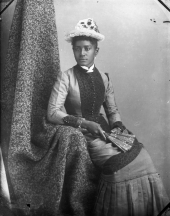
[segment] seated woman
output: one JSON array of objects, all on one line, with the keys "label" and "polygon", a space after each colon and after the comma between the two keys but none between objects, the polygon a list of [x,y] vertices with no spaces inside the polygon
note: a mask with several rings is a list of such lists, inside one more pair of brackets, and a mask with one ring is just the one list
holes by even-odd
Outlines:
[{"label": "seated woman", "polygon": [[[98,42],[103,40],[104,36],[100,34],[96,23],[90,18],[88,19],[79,21],[74,30],[66,35],[66,41],[72,43],[73,52],[77,65],[60,74],[59,78],[54,85],[49,101],[47,118],[50,122],[55,124],[71,126],[80,130],[86,139],[89,152],[91,159],[96,167],[102,172],[94,213],[96,216],[113,216],[140,215],[142,216],[157,215],[168,202],[168,199],[165,192],[159,175],[155,169],[150,157],[142,144],[135,139],[132,148],[128,151],[124,153],[111,143],[106,137],[106,132],[109,133],[115,128],[125,131],[125,127],[122,123],[115,100],[112,83],[108,75],[98,70],[94,64],[94,60],[99,51]],[[107,117],[107,121],[100,112],[102,104]],[[66,112],[62,111],[63,106],[65,106]]]}]

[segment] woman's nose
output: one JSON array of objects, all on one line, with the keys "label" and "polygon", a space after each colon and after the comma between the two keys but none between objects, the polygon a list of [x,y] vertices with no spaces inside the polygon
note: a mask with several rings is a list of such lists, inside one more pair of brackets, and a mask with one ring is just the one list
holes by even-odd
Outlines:
[{"label": "woman's nose", "polygon": [[81,49],[81,55],[84,56],[85,54],[85,49]]}]

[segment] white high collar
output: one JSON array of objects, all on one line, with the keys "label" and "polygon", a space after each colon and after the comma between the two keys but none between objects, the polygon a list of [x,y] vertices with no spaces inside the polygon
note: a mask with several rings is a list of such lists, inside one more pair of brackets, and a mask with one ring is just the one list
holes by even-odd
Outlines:
[{"label": "white high collar", "polygon": [[94,64],[89,68],[85,66],[80,66],[84,69],[87,70],[87,73],[92,72],[93,72],[94,66]]}]

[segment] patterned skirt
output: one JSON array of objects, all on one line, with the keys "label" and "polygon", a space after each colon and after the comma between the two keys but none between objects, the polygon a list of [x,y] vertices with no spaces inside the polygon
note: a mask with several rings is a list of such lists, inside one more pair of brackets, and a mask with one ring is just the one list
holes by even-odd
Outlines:
[{"label": "patterned skirt", "polygon": [[143,147],[138,156],[129,164],[120,170],[116,172],[111,175],[103,175],[102,173],[98,190],[98,194],[94,211],[94,216],[157,216],[160,211],[168,204],[169,200],[164,189],[163,184],[158,173],[157,172],[147,151]]}]

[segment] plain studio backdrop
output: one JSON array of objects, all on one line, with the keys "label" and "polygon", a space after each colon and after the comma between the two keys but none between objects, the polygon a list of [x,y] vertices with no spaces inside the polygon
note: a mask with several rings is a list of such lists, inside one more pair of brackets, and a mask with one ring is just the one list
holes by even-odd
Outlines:
[{"label": "plain studio backdrop", "polygon": [[[79,20],[89,18],[93,18],[99,27],[100,32],[105,35],[105,40],[99,44],[100,50],[95,62],[98,69],[109,73],[114,86],[116,100],[124,125],[136,135],[139,141],[143,143],[150,154],[155,165],[163,180],[167,192],[170,197],[170,189],[169,185],[170,179],[170,119],[170,29],[170,23],[166,22],[170,20],[165,9],[163,9],[158,1],[154,0],[94,0],[54,0],[56,12],[56,19],[58,34],[60,58],[62,71],[66,70],[76,64],[73,54],[71,44],[64,41],[64,35],[69,31],[73,29]],[[4,63],[7,47],[9,32],[16,1],[7,9],[2,16],[2,43],[1,47],[2,51],[2,74],[4,70]]]}]

